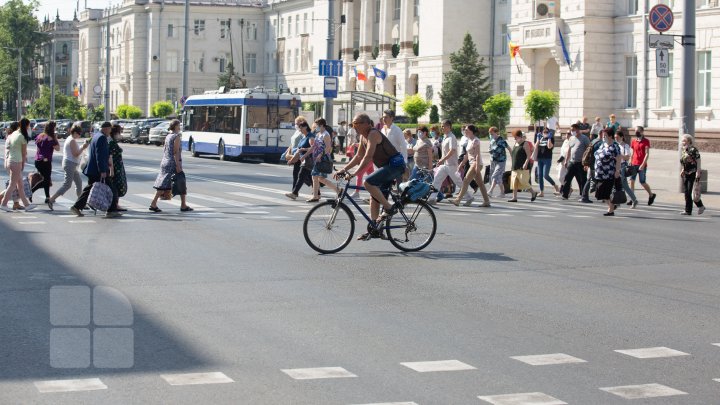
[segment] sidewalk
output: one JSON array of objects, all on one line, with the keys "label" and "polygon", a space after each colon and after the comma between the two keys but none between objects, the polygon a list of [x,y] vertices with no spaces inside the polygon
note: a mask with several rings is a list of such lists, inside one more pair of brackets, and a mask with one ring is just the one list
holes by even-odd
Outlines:
[{"label": "sidewalk", "polygon": [[[679,191],[679,157],[677,151],[651,149],[647,180],[653,192],[657,194],[657,202],[684,205],[684,196]],[[701,150],[702,161],[701,163],[702,169],[708,171],[708,192],[702,196],[703,203],[711,210],[720,207],[720,153],[705,153]],[[483,163],[488,166],[490,160],[488,149],[490,143],[486,140],[481,140]],[[647,203],[647,194],[637,181],[635,190],[641,205]],[[341,163],[347,161],[345,155],[336,154],[336,162]],[[556,180],[556,171],[554,167],[550,174],[552,178]],[[554,153],[554,159],[558,158],[559,146]],[[513,141],[509,142],[512,148]]]}]

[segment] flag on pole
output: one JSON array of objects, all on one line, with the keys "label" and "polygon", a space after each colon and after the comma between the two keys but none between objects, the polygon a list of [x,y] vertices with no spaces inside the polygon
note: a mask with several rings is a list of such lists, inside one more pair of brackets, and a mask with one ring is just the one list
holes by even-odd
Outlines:
[{"label": "flag on pole", "polygon": [[357,80],[360,81],[366,81],[367,79],[366,75],[365,74],[362,70],[358,70],[357,67],[354,67],[354,72]]},{"label": "flag on pole", "polygon": [[511,39],[509,32],[507,35],[509,50],[510,55],[513,60],[516,56],[520,55],[520,45],[515,44]]},{"label": "flag on pole", "polygon": [[383,70],[376,67],[373,67],[374,75],[378,78],[382,80],[385,80],[387,76],[387,72]]},{"label": "flag on pole", "polygon": [[561,31],[558,27],[558,32],[560,39],[561,46],[564,58],[568,66],[572,71],[572,62],[569,55],[563,36]]}]

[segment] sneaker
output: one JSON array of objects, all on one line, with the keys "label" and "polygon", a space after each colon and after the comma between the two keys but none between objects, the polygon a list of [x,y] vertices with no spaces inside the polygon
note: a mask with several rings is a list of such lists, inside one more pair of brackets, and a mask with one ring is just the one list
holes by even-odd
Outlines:
[{"label": "sneaker", "polygon": [[33,210],[38,207],[37,206],[37,205],[30,203],[32,204],[30,204],[24,208],[24,211],[28,212]]},{"label": "sneaker", "polygon": [[593,203],[593,201],[589,199],[584,199],[585,198],[577,200],[582,203]]},{"label": "sneaker", "polygon": [[109,211],[105,213],[105,218],[115,218],[120,217],[123,215],[119,212],[115,211]]},{"label": "sneaker", "polygon": [[639,201],[635,200],[633,201],[628,205],[631,205],[631,209],[632,207],[633,209],[637,207],[638,202]]},{"label": "sneaker", "polygon": [[73,207],[70,208],[70,211],[78,217],[83,217],[84,215],[80,210],[73,206]]},{"label": "sneaker", "polygon": [[467,200],[464,204],[464,206],[468,207],[472,205],[472,204],[475,199],[475,198],[471,196],[471,197],[467,199]]},{"label": "sneaker", "polygon": [[648,201],[648,205],[650,206],[654,203],[656,196],[656,194],[654,193],[649,197]]},{"label": "sneaker", "polygon": [[705,207],[703,206],[704,207],[699,207],[697,213],[699,215],[700,215],[705,211]]},{"label": "sneaker", "polygon": [[602,215],[604,216],[613,216],[615,215],[614,212],[607,212]]},{"label": "sneaker", "polygon": [[285,196],[290,199],[295,201],[298,196],[296,194],[292,193],[285,193]]},{"label": "sneaker", "polygon": [[0,205],[0,210],[7,212],[12,212],[13,210],[7,206],[5,205]]},{"label": "sneaker", "polygon": [[638,203],[635,201],[628,201],[626,205],[630,206],[634,204],[636,205]]},{"label": "sneaker", "polygon": [[538,192],[533,192],[531,196],[531,197],[530,201],[533,202],[535,201],[538,195]]},{"label": "sneaker", "polygon": [[436,197],[435,200],[436,203],[440,202],[447,197],[443,194],[444,193],[439,192]]},{"label": "sneaker", "polygon": [[690,213],[685,211],[681,211],[680,214],[681,215],[683,215],[688,216],[692,214]]},{"label": "sneaker", "polygon": [[357,200],[358,199],[360,199],[360,193],[356,191],[355,193],[351,194],[350,193],[350,197]]},{"label": "sneaker", "polygon": [[47,203],[48,207],[50,211],[54,211],[53,207],[53,203],[52,200],[48,200]]}]

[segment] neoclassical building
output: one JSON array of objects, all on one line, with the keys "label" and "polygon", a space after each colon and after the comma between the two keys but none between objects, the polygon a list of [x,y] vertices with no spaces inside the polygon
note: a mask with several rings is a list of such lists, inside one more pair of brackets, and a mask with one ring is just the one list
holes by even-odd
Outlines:
[{"label": "neoclassical building", "polygon": [[65,21],[57,17],[51,21],[47,19],[41,24],[41,30],[49,35],[40,48],[40,61],[34,73],[36,82],[49,87],[52,79],[53,58],[55,71],[54,80],[56,86],[63,95],[73,95],[77,84],[79,62],[78,57],[78,37],[77,20]]},{"label": "neoclassical building", "polygon": [[[647,26],[645,17],[651,7],[661,2],[670,6],[675,14],[675,22],[668,34],[680,35],[682,27],[683,2],[678,0],[651,0],[647,2],[632,0],[532,0],[513,4],[509,28],[512,39],[521,49],[520,71],[512,66],[509,91],[513,100],[511,123],[520,126],[528,123],[524,112],[523,99],[529,90],[538,89],[558,91],[560,95],[559,123],[565,127],[586,115],[590,120],[600,115],[605,123],[609,114],[614,113],[625,127],[642,125],[659,135],[677,136],[680,111],[682,48],[678,40],[670,54],[668,78],[657,78],[655,68],[655,50],[649,48],[647,33],[657,33]],[[719,107],[720,81],[711,68],[720,64],[720,33],[717,22],[720,12],[717,0],[696,0],[696,23],[697,28],[696,55],[696,129],[700,133],[710,134],[716,132],[720,125],[716,117]],[[563,54],[561,34],[568,52],[568,58]]]}]

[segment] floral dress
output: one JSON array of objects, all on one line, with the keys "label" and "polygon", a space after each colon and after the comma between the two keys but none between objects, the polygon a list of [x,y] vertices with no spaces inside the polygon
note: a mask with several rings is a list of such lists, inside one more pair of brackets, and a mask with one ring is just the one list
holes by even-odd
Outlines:
[{"label": "floral dress", "polygon": [[[178,133],[169,133],[165,141],[163,156],[160,166],[161,170],[156,179],[153,187],[158,190],[170,190],[172,187],[172,176],[176,173],[176,168],[174,156],[174,144],[181,135]],[[181,155],[178,160],[182,160]]]},{"label": "floral dress", "polygon": [[127,180],[122,155],[123,150],[115,140],[111,139],[109,143],[109,153],[112,159],[113,169],[113,176],[111,180],[113,184],[118,192],[118,196],[121,197],[125,196],[127,192]]},{"label": "floral dress", "polygon": [[681,162],[683,169],[683,173],[686,175],[690,175],[697,172],[697,160],[700,159],[700,154],[697,148],[693,146],[690,146],[682,151]]}]

